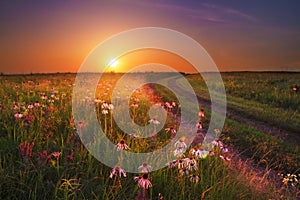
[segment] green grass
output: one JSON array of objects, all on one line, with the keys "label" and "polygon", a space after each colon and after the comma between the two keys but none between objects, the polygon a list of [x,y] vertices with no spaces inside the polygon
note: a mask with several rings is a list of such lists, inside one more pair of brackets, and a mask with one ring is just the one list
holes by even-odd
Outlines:
[{"label": "green grass", "polygon": [[[83,146],[77,134],[72,117],[71,96],[75,74],[56,74],[54,75],[40,75],[0,76],[0,95],[1,99],[0,122],[0,199],[135,199],[141,191],[132,179],[140,174],[127,173],[127,178],[121,178],[122,189],[109,177],[111,168],[104,165],[94,158]],[[160,192],[167,199],[267,199],[273,196],[273,190],[267,191],[259,191],[249,184],[248,177],[244,177],[219,157],[219,150],[217,149],[214,156],[210,156],[205,159],[197,159],[198,169],[193,173],[198,175],[200,179],[198,183],[192,183],[186,175],[180,176],[177,169],[167,167],[150,173],[150,180],[153,186],[146,192],[151,199],[157,199]],[[275,149],[273,154],[265,156],[266,160],[278,156],[281,148],[285,148],[281,158],[284,166],[289,161],[298,161],[292,156],[287,162],[283,159],[288,155],[299,155],[298,149],[293,151],[275,139],[271,138],[231,120],[227,120],[222,138],[240,150],[247,149],[244,153],[259,162],[268,149]],[[160,148],[169,141],[170,137],[165,131],[161,131],[158,141],[152,139],[127,142],[133,150],[138,152]],[[149,120],[148,109],[151,104],[149,97],[134,93],[135,97],[139,99],[139,110],[130,113],[135,116],[135,123],[144,124]],[[116,145],[123,136],[130,141],[128,136],[108,120],[107,124],[107,135]],[[120,74],[109,74],[103,76],[103,86],[97,92],[100,98],[104,98],[104,90],[109,85],[113,86],[120,77]],[[176,100],[173,94],[167,88],[159,87],[154,89],[161,97],[161,101]],[[22,155],[19,149],[19,144],[35,142],[31,154]],[[27,108],[28,104],[37,101],[45,106],[36,107],[31,110]],[[20,119],[15,119],[14,114],[18,111],[25,115]],[[209,111],[206,110],[207,116],[204,122],[205,127],[209,121]],[[257,146],[267,141],[267,150]],[[174,123],[171,118],[167,118],[166,127]],[[102,127],[105,123],[103,116],[98,116]],[[60,152],[61,156],[57,159],[51,153]],[[33,117],[29,123],[25,122],[25,116]],[[45,100],[40,99],[42,94],[46,94],[49,98]],[[18,108],[14,110],[13,105],[18,102]],[[48,99],[54,99],[53,103],[49,103]],[[270,159],[269,166],[274,162]],[[109,113],[107,119],[111,118]],[[109,102],[109,98],[104,100]],[[139,143],[139,147],[134,145]]]}]

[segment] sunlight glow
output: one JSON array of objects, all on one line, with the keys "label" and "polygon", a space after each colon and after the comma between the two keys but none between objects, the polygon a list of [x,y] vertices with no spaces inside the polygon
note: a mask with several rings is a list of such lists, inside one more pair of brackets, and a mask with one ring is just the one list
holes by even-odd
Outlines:
[{"label": "sunlight glow", "polygon": [[118,64],[119,63],[118,60],[114,59],[112,59],[109,63],[109,67],[116,67]]}]

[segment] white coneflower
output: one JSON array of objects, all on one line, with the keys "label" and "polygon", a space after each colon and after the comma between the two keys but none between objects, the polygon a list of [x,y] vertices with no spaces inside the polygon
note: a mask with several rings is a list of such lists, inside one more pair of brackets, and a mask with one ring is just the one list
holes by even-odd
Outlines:
[{"label": "white coneflower", "polygon": [[138,167],[139,172],[142,173],[149,173],[152,169],[152,167],[145,162],[143,162],[141,166]]},{"label": "white coneflower", "polygon": [[117,145],[117,151],[121,150],[125,150],[123,149],[128,150],[130,149],[126,143],[124,139],[121,139]]},{"label": "white coneflower", "polygon": [[137,181],[138,181],[138,187],[142,188],[146,190],[150,188],[149,187],[153,186],[152,185],[149,179],[149,177],[148,173],[145,173],[141,176],[134,177],[134,180]]},{"label": "white coneflower", "polygon": [[126,173],[120,166],[116,166],[111,170],[109,178],[112,178],[114,175],[118,175],[121,179],[122,175],[124,177],[126,177]]},{"label": "white coneflower", "polygon": [[199,179],[199,176],[198,176],[194,174],[193,174],[191,175],[190,176],[190,180],[191,182],[198,183]]}]

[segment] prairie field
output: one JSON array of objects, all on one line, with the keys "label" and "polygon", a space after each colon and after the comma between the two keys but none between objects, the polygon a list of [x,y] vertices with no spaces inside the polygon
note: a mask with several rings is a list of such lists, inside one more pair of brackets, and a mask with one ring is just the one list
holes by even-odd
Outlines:
[{"label": "prairie field", "polygon": [[[205,140],[212,112],[210,94],[202,77],[197,74],[184,74],[180,76],[169,73],[163,73],[163,77],[182,91],[183,79],[188,81],[195,92],[201,114],[197,117],[195,126],[197,130],[193,141],[183,138],[175,138],[181,124],[181,109],[179,100],[172,90],[159,84],[150,83],[136,89],[134,84],[140,79],[151,77],[139,72],[128,76],[125,84],[115,92],[115,86],[124,74],[118,73],[104,73],[98,82],[95,91],[82,91],[82,98],[76,100],[82,115],[89,115],[88,109],[93,109],[98,123],[106,137],[113,143],[113,148],[123,156],[119,157],[120,163],[132,164],[136,169],[136,173],[127,172],[122,169],[122,165],[117,162],[115,166],[107,166],[94,157],[87,149],[101,139],[83,135],[92,124],[91,120],[80,120],[80,116],[71,109],[74,104],[73,88],[82,86],[75,84],[76,74],[70,73],[14,75],[0,75],[0,199],[158,199],[195,199],[300,199],[300,73],[258,72],[229,72],[221,74],[226,91],[227,107],[226,119],[223,129],[214,131],[219,137],[212,142],[210,150],[206,151],[201,145]],[[175,139],[174,150],[169,152],[170,157],[163,158],[169,162],[158,163],[165,167],[152,171],[155,167],[145,162],[127,159],[125,152],[130,151],[140,154],[161,149]],[[140,127],[151,125],[152,129],[139,129],[134,132],[126,132],[119,127],[114,117],[128,109],[131,122],[119,122],[127,127],[137,123]],[[111,98],[114,91],[117,95],[127,90],[127,106],[118,110]],[[156,111],[149,108],[154,105],[165,112],[164,116],[156,116]],[[100,155],[102,159],[112,159],[109,153]],[[145,130],[152,132],[150,137],[143,137]],[[83,85],[91,79],[87,78]],[[219,89],[217,83],[214,88]],[[87,132],[94,132],[92,128]],[[160,123],[163,118],[166,122]]]}]

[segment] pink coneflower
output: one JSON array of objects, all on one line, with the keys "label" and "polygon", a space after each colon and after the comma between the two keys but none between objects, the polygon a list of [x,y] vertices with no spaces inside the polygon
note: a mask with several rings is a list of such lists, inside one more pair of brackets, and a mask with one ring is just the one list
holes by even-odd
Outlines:
[{"label": "pink coneflower", "polygon": [[35,107],[39,107],[40,105],[39,101],[35,101],[34,105]]},{"label": "pink coneflower", "polygon": [[109,178],[111,178],[115,175],[118,175],[120,179],[123,175],[123,177],[126,177],[126,173],[120,166],[116,166],[111,170]]},{"label": "pink coneflower", "polygon": [[128,150],[130,149],[126,143],[127,142],[123,139],[121,139],[117,145],[117,151],[121,150],[125,150],[123,149]]},{"label": "pink coneflower", "polygon": [[171,132],[172,136],[174,137],[175,136],[177,132],[176,131],[173,127],[168,127],[170,128],[166,128],[165,131],[167,132]]},{"label": "pink coneflower", "polygon": [[178,169],[181,169],[186,167],[186,162],[182,159],[178,159],[177,161],[177,165]]},{"label": "pink coneflower", "polygon": [[199,179],[199,176],[198,176],[194,174],[193,174],[191,175],[190,176],[190,180],[191,182],[198,183]]},{"label": "pink coneflower", "polygon": [[219,157],[224,160],[226,161],[230,161],[231,160],[228,156],[224,155],[225,156],[220,155]]},{"label": "pink coneflower", "polygon": [[199,129],[203,129],[203,126],[201,121],[199,121],[196,125],[197,128]]},{"label": "pink coneflower", "polygon": [[14,117],[16,119],[21,119],[23,116],[24,115],[19,112],[15,114]]},{"label": "pink coneflower", "polygon": [[178,158],[182,157],[186,157],[184,155],[185,150],[184,152],[185,149],[181,147],[177,148],[174,152],[174,156]]},{"label": "pink coneflower", "polygon": [[25,142],[20,144],[19,146],[19,150],[22,158],[26,160],[27,161],[29,160],[32,155],[32,151],[34,144],[34,142],[30,143],[26,141]]},{"label": "pink coneflower", "polygon": [[41,152],[41,151],[38,152],[38,156],[37,160],[40,166],[41,165],[48,164],[51,158],[51,155],[48,155],[48,154],[47,150],[45,150]]},{"label": "pink coneflower", "polygon": [[197,169],[197,163],[195,159],[193,158],[189,158],[185,159],[185,160],[187,164],[187,169],[191,171],[194,171],[192,170],[196,171]]},{"label": "pink coneflower", "polygon": [[30,109],[34,108],[34,106],[31,102],[30,104],[29,102],[28,109]]},{"label": "pink coneflower", "polygon": [[138,103],[134,103],[130,105],[130,107],[135,108],[136,108],[140,105],[136,104]]},{"label": "pink coneflower", "polygon": [[114,105],[110,103],[108,106],[109,111],[110,110],[113,110],[114,109]]},{"label": "pink coneflower", "polygon": [[142,173],[149,173],[152,169],[152,167],[145,162],[143,162],[141,166],[138,167],[139,172]]},{"label": "pink coneflower", "polygon": [[180,138],[174,145],[177,149],[180,148],[185,150],[187,147],[187,146],[184,141],[184,138]]},{"label": "pink coneflower", "polygon": [[189,175],[189,173],[188,169],[184,168],[179,170],[179,174],[182,176],[185,175]]},{"label": "pink coneflower", "polygon": [[73,156],[74,154],[74,150],[71,150],[70,154],[65,157],[70,161],[71,161],[75,158]]},{"label": "pink coneflower", "polygon": [[151,120],[150,118],[149,123],[151,123],[155,125],[161,124],[160,123],[160,122],[154,118],[152,119]]},{"label": "pink coneflower", "polygon": [[177,164],[177,160],[173,160],[173,161],[168,162],[166,165],[170,168],[175,168]]},{"label": "pink coneflower", "polygon": [[109,104],[105,102],[103,102],[103,104],[101,106],[102,109],[108,110],[109,108]]},{"label": "pink coneflower", "polygon": [[199,113],[198,114],[198,115],[200,118],[204,118],[205,115],[204,110],[205,109],[200,109]]},{"label": "pink coneflower", "polygon": [[134,177],[134,180],[137,181],[138,181],[138,187],[142,188],[146,190],[150,188],[149,187],[153,186],[152,185],[149,179],[148,173],[145,173],[141,176]]},{"label": "pink coneflower", "polygon": [[43,94],[45,95],[42,95],[41,99],[43,100],[47,100],[48,99],[47,95]]},{"label": "pink coneflower", "polygon": [[16,102],[13,106],[14,111],[15,110],[19,109],[19,104],[17,103]]},{"label": "pink coneflower", "polygon": [[102,114],[106,115],[107,113],[108,115],[108,110],[104,109],[102,110]]},{"label": "pink coneflower", "polygon": [[61,154],[61,152],[54,152],[50,155],[52,156],[56,159],[58,160],[60,158]]}]

